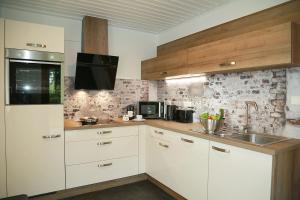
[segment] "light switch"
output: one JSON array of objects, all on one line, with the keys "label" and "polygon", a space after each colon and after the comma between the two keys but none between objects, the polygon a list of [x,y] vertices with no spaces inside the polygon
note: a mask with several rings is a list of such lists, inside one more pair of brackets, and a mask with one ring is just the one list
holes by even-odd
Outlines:
[{"label": "light switch", "polygon": [[300,105],[300,96],[291,96],[291,105]]}]

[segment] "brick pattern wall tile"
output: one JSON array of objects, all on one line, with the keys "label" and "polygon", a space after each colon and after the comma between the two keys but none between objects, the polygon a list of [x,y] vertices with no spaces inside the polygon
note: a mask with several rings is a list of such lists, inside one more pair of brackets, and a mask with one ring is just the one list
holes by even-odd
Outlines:
[{"label": "brick pattern wall tile", "polygon": [[148,81],[134,80],[121,79],[117,79],[115,85],[115,89],[112,91],[94,91],[74,90],[74,77],[65,77],[64,84],[65,82],[64,97],[64,114],[66,119],[78,119],[83,116],[95,116],[103,120],[110,119],[121,116],[126,113],[126,106],[131,104],[135,104],[139,101],[147,101],[148,99],[149,90]]},{"label": "brick pattern wall tile", "polygon": [[246,119],[245,115],[246,111],[245,101],[255,101],[258,105],[258,111],[252,108],[250,110],[250,117],[249,122],[252,131],[271,134],[279,134],[285,122],[286,88],[286,69],[281,69],[277,70],[271,70],[247,72],[234,73],[210,75],[206,76],[206,80],[193,78],[182,80],[158,81],[158,100],[168,102],[183,107],[190,104],[195,110],[198,115],[203,112],[208,111],[212,113],[218,112],[220,108],[224,108],[226,112],[226,123],[235,128],[245,125]]}]

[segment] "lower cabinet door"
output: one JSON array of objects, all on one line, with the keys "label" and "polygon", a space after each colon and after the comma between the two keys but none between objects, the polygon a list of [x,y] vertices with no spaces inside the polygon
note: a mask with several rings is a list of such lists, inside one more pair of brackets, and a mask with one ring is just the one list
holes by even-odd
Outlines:
[{"label": "lower cabinet door", "polygon": [[138,174],[138,159],[137,155],[132,157],[129,157],[117,159],[107,160],[102,161],[83,164],[66,166],[66,185],[67,189],[96,183],[121,178]]},{"label": "lower cabinet door", "polygon": [[56,191],[65,189],[65,177],[64,156],[63,105],[27,105],[25,106],[7,106],[5,115],[6,121],[6,144],[7,166],[7,186],[8,196],[12,196],[21,194],[25,194],[32,196]]},{"label": "lower cabinet door", "polygon": [[176,146],[175,150],[174,155],[171,159],[173,159],[173,165],[172,176],[174,179],[174,183],[175,191],[184,197],[189,200],[207,200],[207,191],[208,169],[209,141],[204,139],[197,138],[181,134],[176,134]]},{"label": "lower cabinet door", "polygon": [[232,146],[214,142],[210,143],[209,165],[208,200],[271,200],[271,189],[272,167],[272,156],[265,154],[247,150]]},{"label": "lower cabinet door", "polygon": [[173,147],[172,141],[162,140],[158,138],[156,138],[150,135],[148,138],[147,143],[147,155],[146,168],[147,172],[149,175],[168,187],[174,190],[174,177],[172,176],[172,172],[174,164],[173,162],[172,164],[172,157],[177,156],[172,154],[174,146]]}]

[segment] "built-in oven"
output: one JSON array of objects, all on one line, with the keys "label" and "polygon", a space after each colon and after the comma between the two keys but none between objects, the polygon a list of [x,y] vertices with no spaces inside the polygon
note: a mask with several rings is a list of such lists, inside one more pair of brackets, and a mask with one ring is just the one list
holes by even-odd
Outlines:
[{"label": "built-in oven", "polygon": [[36,51],[15,49],[5,49],[5,84],[6,90],[5,97],[7,105],[15,105],[38,104],[61,104],[63,101],[63,71],[64,53],[56,53]]},{"label": "built-in oven", "polygon": [[143,116],[143,118],[154,119],[158,119],[165,118],[165,111],[164,102],[152,101],[140,101],[139,104],[138,108],[139,112],[140,113],[138,114]]}]

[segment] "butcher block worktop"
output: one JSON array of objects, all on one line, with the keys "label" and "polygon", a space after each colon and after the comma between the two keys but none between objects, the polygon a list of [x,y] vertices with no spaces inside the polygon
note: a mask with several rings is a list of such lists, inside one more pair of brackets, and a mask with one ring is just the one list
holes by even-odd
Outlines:
[{"label": "butcher block worktop", "polygon": [[90,125],[82,126],[80,122],[78,122],[71,120],[65,120],[65,131],[76,130],[92,129],[103,128],[107,128],[127,126],[144,125],[148,125],[154,127],[176,132],[196,137],[205,139],[230,145],[263,153],[274,155],[284,152],[300,148],[300,140],[295,139],[291,139],[285,140],[280,142],[267,145],[258,145],[252,144],[238,140],[232,138],[227,136],[222,137],[215,135],[208,134],[203,132],[195,131],[195,129],[199,129],[202,125],[195,123],[180,123],[172,121],[156,120],[147,120],[143,122],[135,122],[133,121],[125,122],[120,119],[108,123],[95,125]]}]

